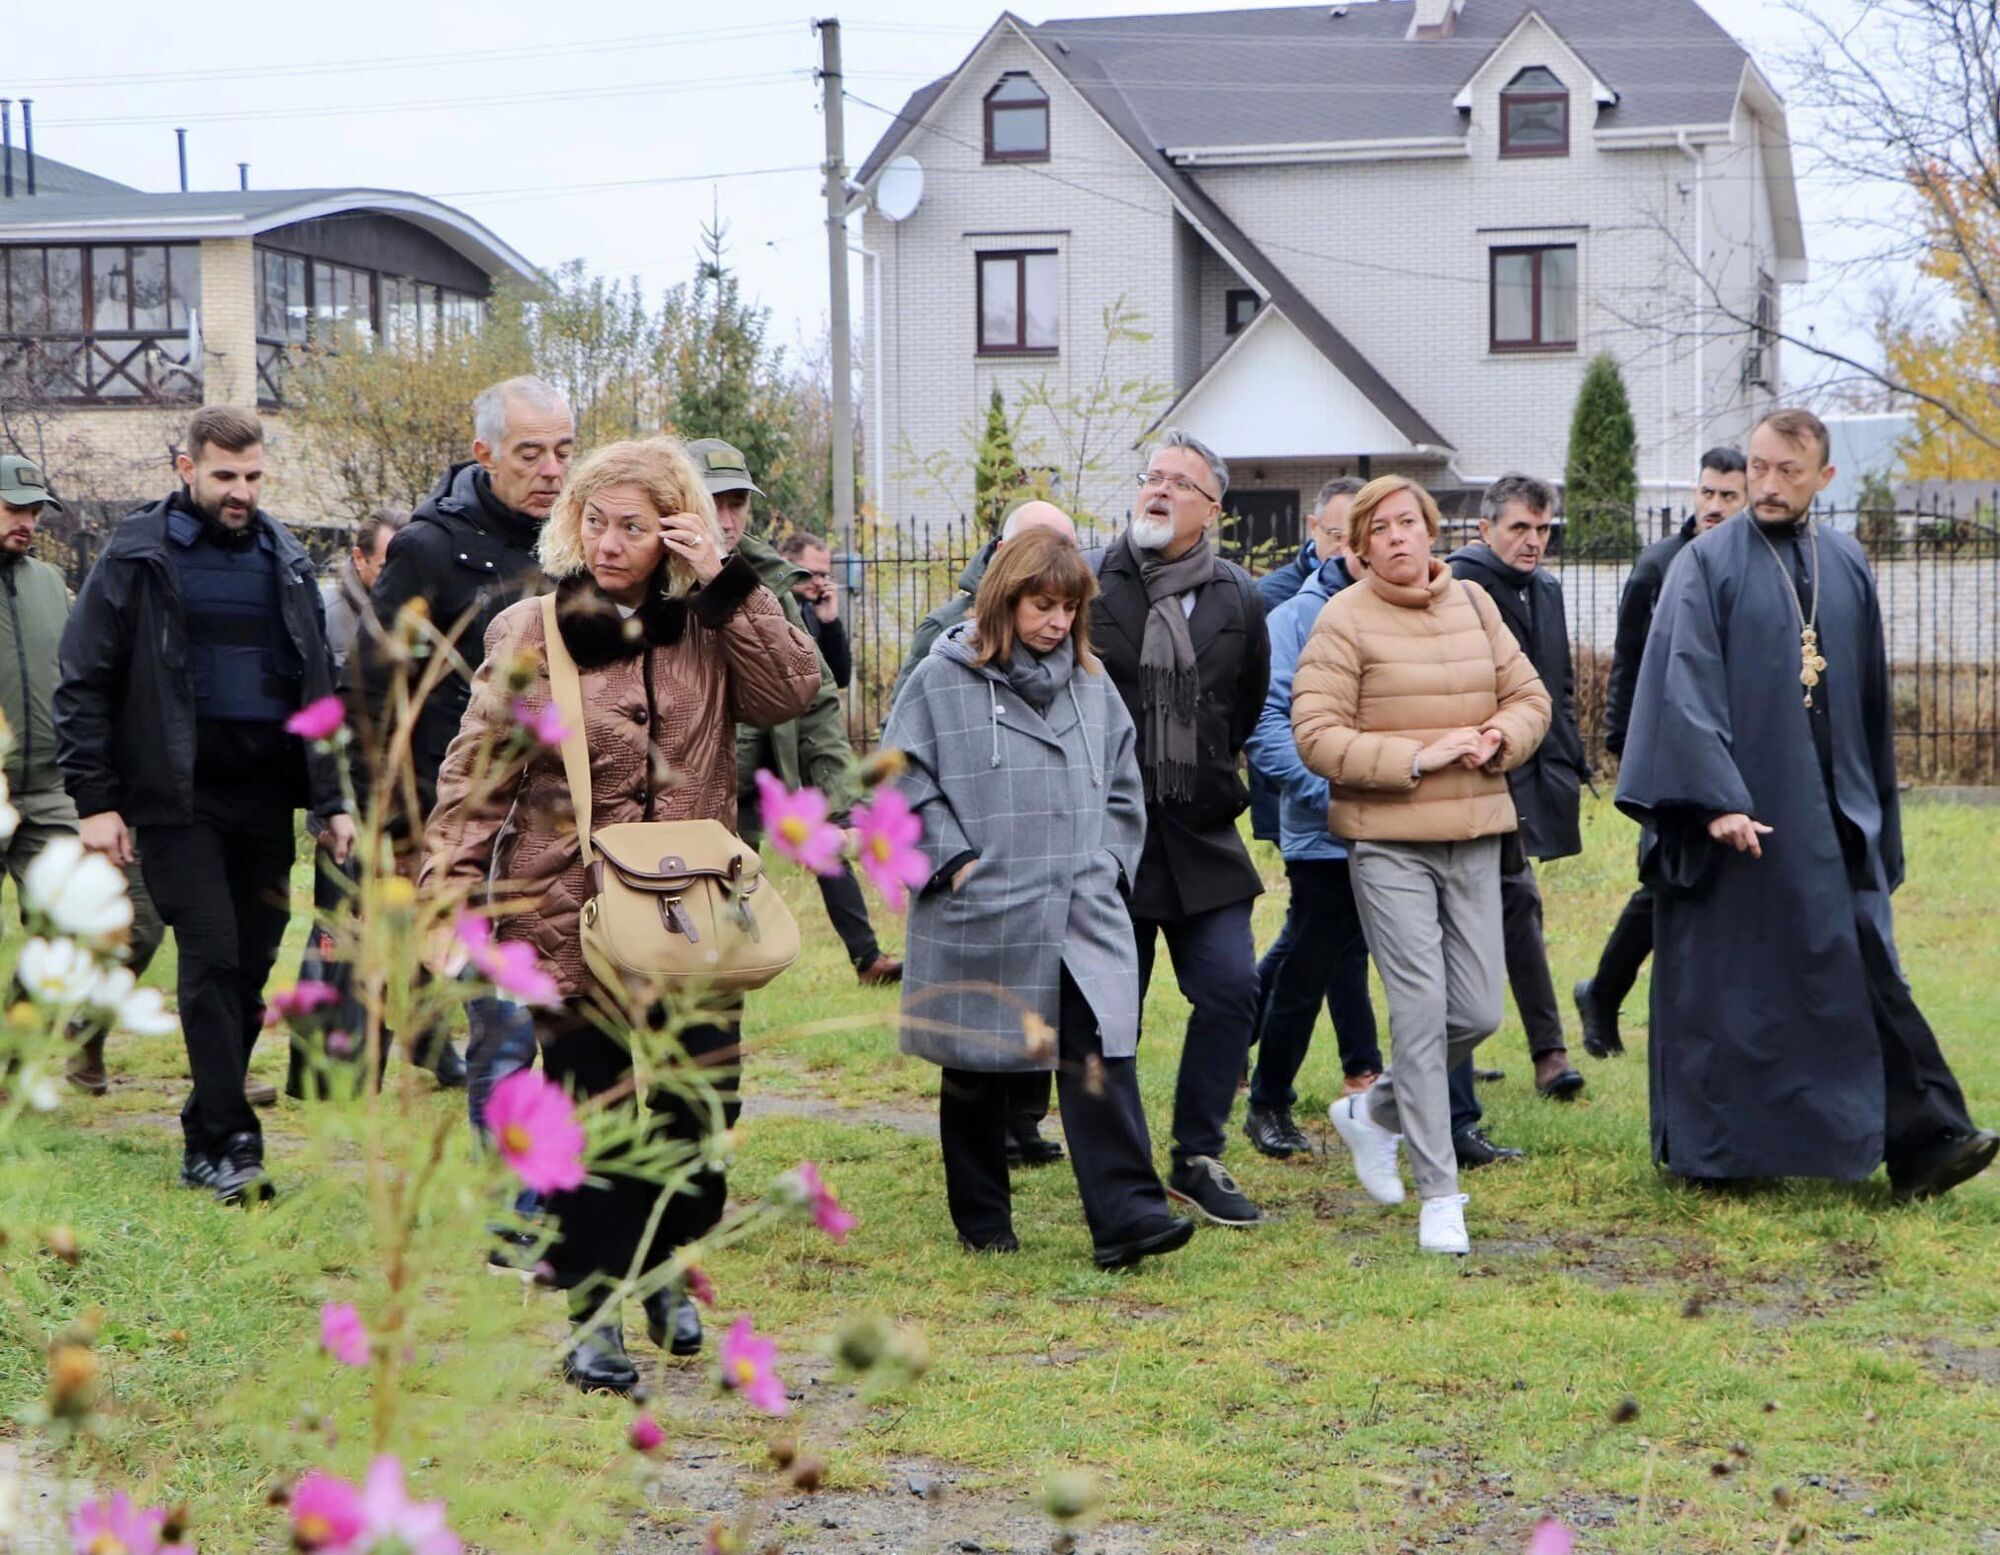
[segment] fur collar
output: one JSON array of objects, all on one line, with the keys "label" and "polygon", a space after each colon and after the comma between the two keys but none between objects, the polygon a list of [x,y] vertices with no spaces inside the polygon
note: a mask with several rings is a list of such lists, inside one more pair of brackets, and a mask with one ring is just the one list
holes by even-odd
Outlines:
[{"label": "fur collar", "polygon": [[587,573],[562,579],[556,588],[557,624],[569,653],[580,669],[592,669],[635,656],[647,647],[673,646],[686,634],[688,602],[653,592],[634,616],[622,619],[615,604]]}]

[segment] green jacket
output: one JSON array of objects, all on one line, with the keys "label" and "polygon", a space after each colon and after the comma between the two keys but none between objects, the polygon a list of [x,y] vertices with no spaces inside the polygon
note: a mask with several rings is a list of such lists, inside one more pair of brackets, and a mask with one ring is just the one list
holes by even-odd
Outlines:
[{"label": "green jacket", "polygon": [[[755,796],[755,773],[760,767],[771,770],[793,789],[809,783],[828,795],[837,814],[848,805],[852,757],[839,690],[821,656],[819,692],[808,711],[797,720],[767,730],[738,725],[739,795]],[[792,589],[795,583],[806,581],[807,573],[781,557],[767,542],[745,533],[735,550],[779,599],[791,624],[804,631],[803,617]]]},{"label": "green jacket", "polygon": [[958,581],[959,593],[924,617],[914,630],[908,653],[891,693],[891,704],[919,663],[928,656],[937,639],[952,627],[969,617],[979,586],[997,548],[997,542],[989,542],[968,563]]},{"label": "green jacket", "polygon": [[53,699],[57,680],[59,645],[71,605],[65,578],[56,567],[32,557],[0,563],[0,707],[12,732],[12,747],[5,762],[5,776],[14,794],[63,789],[63,778],[57,765]]}]

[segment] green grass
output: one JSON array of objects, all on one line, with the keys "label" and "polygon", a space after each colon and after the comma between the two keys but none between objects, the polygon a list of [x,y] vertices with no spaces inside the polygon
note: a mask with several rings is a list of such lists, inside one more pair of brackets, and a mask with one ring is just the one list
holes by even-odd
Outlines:
[{"label": "green grass", "polygon": [[[1302,1163],[1268,1163],[1232,1135],[1229,1164],[1277,1222],[1246,1234],[1205,1229],[1185,1252],[1132,1276],[1097,1275],[1066,1170],[1016,1175],[1019,1258],[966,1259],[950,1236],[935,1143],[872,1119],[931,1105],[936,1071],[895,1055],[888,995],[856,989],[806,882],[786,880],[811,942],[800,967],[751,1003],[749,1090],[835,1101],[849,1112],[748,1124],[735,1183],[747,1195],[802,1156],[819,1160],[864,1222],[843,1248],[787,1228],[715,1259],[725,1314],[750,1309],[797,1372],[841,1314],[876,1307],[928,1334],[932,1372],[893,1404],[805,1410],[800,1424],[845,1484],[867,1484],[889,1459],[920,1453],[964,1466],[975,1483],[1015,1491],[1068,1464],[1101,1474],[1111,1515],[1147,1523],[1162,1550],[1243,1550],[1259,1534],[1314,1552],[1519,1548],[1535,1515],[1553,1510],[1580,1526],[1584,1551],[1686,1553],[1770,1550],[1792,1516],[1812,1525],[1809,1545],[1900,1552],[1974,1551],[2000,1522],[1993,1385],[2000,1306],[2000,1180],[1979,1181],[1935,1206],[1893,1208],[1883,1186],[1796,1185],[1741,1197],[1704,1197],[1664,1186],[1647,1161],[1642,988],[1626,1008],[1630,1058],[1585,1066],[1591,1089],[1571,1108],[1537,1101],[1519,1028],[1511,1021],[1484,1051],[1509,1077],[1484,1091],[1493,1135],[1532,1152],[1527,1164],[1468,1177],[1472,1259],[1421,1257],[1411,1211],[1369,1204],[1340,1153]],[[324,1435],[299,1424],[313,1410],[339,1423],[334,1463],[351,1473],[367,1458],[364,1382],[312,1354],[318,1303],[372,1291],[353,1119],[282,1108],[272,1121],[273,1160],[287,1194],[271,1212],[228,1216],[173,1185],[180,1061],[175,1043],[118,1041],[114,1095],[33,1123],[0,1160],[0,1212],[10,1269],[36,1322],[49,1326],[97,1305],[116,1403],[100,1468],[165,1497],[190,1497],[209,1549],[247,1549],[278,1525],[261,1503],[266,1479],[316,1460]],[[548,1373],[560,1316],[551,1300],[473,1272],[480,1205],[466,1173],[441,1194],[417,1327],[405,1446],[424,1494],[449,1494],[460,1530],[496,1550],[585,1548],[637,1502],[617,1455],[625,1405],[571,1396]],[[2000,1117],[1993,813],[1942,805],[1910,808],[1911,882],[1899,896],[1899,948],[1979,1117]],[[1633,833],[1605,804],[1589,805],[1586,854],[1542,872],[1558,987],[1584,974],[1629,884]],[[1149,1000],[1141,1083],[1162,1145],[1184,1005],[1163,974]],[[41,1358],[10,1342],[0,1348],[0,1410],[13,1415],[40,1394]],[[1325,1025],[1301,1081],[1301,1119],[1322,1118],[1340,1074]],[[760,1438],[733,1408],[692,1423],[753,1462]],[[86,1254],[74,1270],[35,1250],[37,1231],[72,1225]],[[1275,934],[1283,891],[1259,903],[1259,944]],[[1639,1419],[1611,1424],[1628,1396]]]}]

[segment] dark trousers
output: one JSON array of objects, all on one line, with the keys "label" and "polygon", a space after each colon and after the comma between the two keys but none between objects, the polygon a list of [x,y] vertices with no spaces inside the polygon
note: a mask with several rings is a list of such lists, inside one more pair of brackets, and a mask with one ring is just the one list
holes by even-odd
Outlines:
[{"label": "dark trousers", "polygon": [[[706,1234],[721,1222],[726,1196],[726,1177],[720,1169],[700,1172],[666,1205],[651,1243],[641,1248],[655,1206],[663,1190],[659,1183],[599,1168],[582,1187],[548,1195],[543,1202],[559,1233],[546,1256],[558,1288],[598,1291],[637,1270],[641,1275],[669,1261],[674,1251]],[[579,1101],[608,1093],[630,1078],[633,1065],[627,1045],[595,1024],[576,1000],[560,1009],[536,1014],[546,1074]],[[688,1027],[679,1034],[684,1049],[723,1098],[724,1127],[733,1127],[740,1115],[738,1076],[741,1052],[736,1018],[719,1024]],[[653,1135],[696,1143],[707,1133],[707,1110],[672,1092],[660,1090],[643,1099],[627,1099],[625,1107],[645,1106]]]},{"label": "dark trousers", "polygon": [[[1128,1240],[1171,1213],[1156,1170],[1136,1077],[1136,1059],[1104,1059],[1096,1015],[1065,970],[1061,980],[1056,1088],[1068,1151],[1093,1244],[1103,1246]],[[941,1076],[939,1121],[949,1209],[956,1230],[970,1242],[981,1246],[1012,1230],[1010,1185],[1005,1155],[1008,1120],[1018,1074],[944,1068]],[[1086,1077],[1086,1065],[1099,1073],[1101,1084]]]},{"label": "dark trousers", "polygon": [[1375,1014],[1368,993],[1368,951],[1345,859],[1286,861],[1290,898],[1283,928],[1259,964],[1258,1062],[1251,1079],[1249,1105],[1262,1109],[1291,1108],[1296,1101],[1294,1083],[1306,1057],[1322,1000],[1329,1012],[1345,1075],[1379,1073],[1383,1066]]},{"label": "dark trousers", "polygon": [[838,874],[818,877],[818,884],[827,916],[856,970],[866,967],[880,956],[881,952],[860,886],[851,868],[843,861]]},{"label": "dark trousers", "polygon": [[178,949],[178,1002],[193,1088],[181,1114],[185,1146],[190,1152],[215,1155],[234,1134],[262,1135],[258,1118],[244,1098],[244,1080],[264,1016],[263,994],[290,918],[290,872],[295,854],[294,816],[290,805],[267,794],[197,794],[195,818],[189,823],[148,825],[140,829],[139,846],[148,888],[163,921],[175,931]]},{"label": "dark trousers", "polygon": [[1531,862],[1522,856],[1514,867],[1502,867],[1501,895],[1506,969],[1509,985],[1526,1032],[1530,1054],[1538,1059],[1546,1053],[1567,1047],[1548,958],[1544,934],[1543,905]]},{"label": "dark trousers", "polygon": [[466,1053],[468,1115],[476,1138],[484,1139],[486,1107],[493,1088],[508,1075],[534,1066],[537,1042],[532,1009],[491,994],[469,1001],[466,1010],[468,1030]]},{"label": "dark trousers", "polygon": [[1929,1025],[1916,1004],[1891,951],[1868,918],[1858,914],[1855,919],[1871,1005],[1883,1052],[1886,1110],[1884,1155],[1892,1182],[1922,1168],[1945,1139],[1972,1131],[1974,1127],[1961,1091]]},{"label": "dark trousers", "polygon": [[1478,1125],[1483,1119],[1483,1108],[1477,1097],[1474,1062],[1466,1060],[1452,1068],[1448,1075],[1448,1093],[1450,1102],[1451,1128],[1454,1135],[1466,1128]]},{"label": "dark trousers", "polygon": [[1642,885],[1633,892],[1622,910],[1603,948],[1592,982],[1592,998],[1597,1007],[1615,1013],[1629,994],[1645,961],[1652,952],[1654,898],[1649,887]]},{"label": "dark trousers", "polygon": [[1177,1165],[1197,1155],[1218,1158],[1223,1154],[1225,1129],[1257,1017],[1258,981],[1251,927],[1251,903],[1247,900],[1165,922],[1134,918],[1142,997],[1151,980],[1157,937],[1164,935],[1179,988],[1192,1007],[1182,1049],[1173,1114],[1173,1159]]}]

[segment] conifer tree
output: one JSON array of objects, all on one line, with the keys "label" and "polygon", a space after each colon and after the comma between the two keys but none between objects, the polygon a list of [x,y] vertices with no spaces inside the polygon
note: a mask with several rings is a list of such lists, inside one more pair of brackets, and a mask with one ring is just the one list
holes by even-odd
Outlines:
[{"label": "conifer tree", "polygon": [[1622,375],[1615,359],[1607,353],[1596,356],[1586,370],[1574,407],[1567,458],[1564,501],[1564,545],[1569,555],[1596,555],[1629,550],[1636,546],[1637,454],[1636,429]]}]

